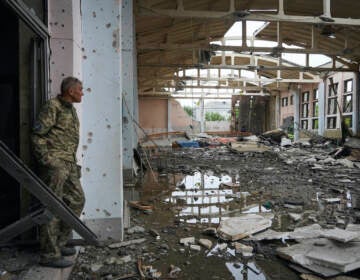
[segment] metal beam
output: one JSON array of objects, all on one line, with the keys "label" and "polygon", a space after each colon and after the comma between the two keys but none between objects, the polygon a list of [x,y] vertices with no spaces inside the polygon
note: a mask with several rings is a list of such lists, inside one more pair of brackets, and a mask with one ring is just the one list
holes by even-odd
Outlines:
[{"label": "metal beam", "polygon": [[[149,94],[141,93],[143,94],[139,95],[139,98],[146,99],[154,99],[152,98],[161,99],[190,99],[199,98],[202,96],[197,97],[185,95],[165,95],[160,92],[158,92],[154,94]],[[210,97],[212,96],[207,96],[202,98],[207,99],[230,99],[233,97],[229,96],[216,96]]]},{"label": "metal beam", "polygon": [[357,66],[354,66],[354,68],[319,67],[292,66],[277,65],[273,66],[267,66],[259,65],[261,66],[247,65],[215,65],[211,64],[207,65],[203,64],[152,64],[139,64],[138,67],[141,68],[166,68],[189,69],[195,68],[204,69],[224,69],[245,70],[254,71],[277,70],[299,71],[308,72],[324,72],[328,71],[339,72],[352,72],[357,71]]},{"label": "metal beam", "polygon": [[8,174],[19,182],[21,186],[25,188],[45,206],[50,211],[73,229],[88,242],[93,245],[97,245],[98,243],[97,237],[75,214],[62,200],[58,198],[52,190],[47,186],[11,151],[8,148],[1,140],[0,143],[0,167],[4,169]]},{"label": "metal beam", "polygon": [[275,52],[279,54],[283,53],[304,54],[321,54],[331,56],[341,56],[345,57],[348,55],[354,56],[355,55],[360,55],[360,50],[357,50],[348,54],[342,49],[338,50],[334,49],[330,50],[328,49],[312,48],[296,48],[274,47],[241,47],[243,46],[220,45],[210,44],[209,49],[213,51],[232,51],[241,53],[245,52],[252,53],[273,53]]},{"label": "metal beam", "polygon": [[3,0],[3,2],[12,8],[16,13],[25,23],[34,33],[41,37],[41,38],[46,39],[50,37],[49,32],[46,25],[33,13],[30,10],[22,0]]},{"label": "metal beam", "polygon": [[19,235],[34,227],[36,225],[40,225],[44,224],[48,222],[52,219],[53,215],[47,210],[44,207],[33,212],[10,225],[0,230],[0,239],[2,243],[9,241]]},{"label": "metal beam", "polygon": [[[201,49],[215,51],[231,51],[241,53],[272,53],[275,51],[278,53],[310,54],[321,54],[331,56],[341,56],[345,57],[348,55],[354,56],[355,55],[360,55],[360,50],[356,49],[354,52],[348,53],[343,49],[324,49],[313,47],[315,48],[296,48],[274,47],[268,47],[242,46],[223,45],[200,43],[174,44],[165,44],[159,43],[157,44],[142,44],[137,46],[138,51],[139,50],[182,50]],[[312,44],[315,45],[315,43]]]},{"label": "metal beam", "polygon": [[[227,78],[223,77],[219,78],[215,77],[191,77],[187,76],[183,77],[173,76],[175,77],[153,78],[158,81],[172,82],[173,81],[209,81],[232,82],[241,82],[260,83],[258,82],[265,83],[273,82],[288,83],[317,83],[323,80],[319,79],[321,78],[305,79],[297,79],[275,78],[271,79],[251,78],[246,77],[236,78],[229,77]],[[151,76],[146,76],[148,77],[143,79],[146,81],[150,78],[152,78]],[[140,82],[142,81],[140,78]]]},{"label": "metal beam", "polygon": [[160,16],[176,18],[202,18],[207,19],[226,18],[230,18],[234,20],[265,21],[276,21],[293,22],[304,23],[321,24],[344,25],[353,25],[360,26],[360,19],[342,18],[331,18],[331,22],[324,20],[324,17],[303,16],[287,15],[279,13],[277,14],[255,13],[245,14],[244,11],[233,11],[235,12],[228,11],[224,12],[216,11],[205,11],[185,10],[163,9],[157,9],[149,7],[138,7],[137,16],[154,16],[158,17]]}]

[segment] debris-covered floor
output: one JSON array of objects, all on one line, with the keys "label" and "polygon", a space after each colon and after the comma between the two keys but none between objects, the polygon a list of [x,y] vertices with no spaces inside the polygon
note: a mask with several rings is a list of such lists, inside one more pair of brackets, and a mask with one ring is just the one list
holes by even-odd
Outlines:
[{"label": "debris-covered floor", "polygon": [[304,143],[293,146],[285,147],[271,145],[266,148],[256,145],[261,152],[237,149],[224,146],[197,148],[184,148],[156,150],[149,153],[152,169],[148,169],[143,178],[135,187],[125,189],[131,210],[131,225],[124,236],[126,241],[103,248],[81,247],[79,259],[70,279],[285,279],[358,279],[360,275],[359,225],[360,219],[360,170],[358,162],[342,158],[334,159],[330,154],[337,148],[330,143],[314,145]]},{"label": "debris-covered floor", "polygon": [[[326,279],[347,280],[360,278],[360,164],[356,159],[356,149],[349,153],[329,142],[315,144],[306,141],[296,144],[277,145],[250,137],[246,139],[223,139],[219,141],[207,140],[198,147],[182,148],[161,147],[157,149],[150,148],[141,156],[152,164],[135,186],[125,188],[125,194],[130,212],[130,226],[126,231],[124,241],[119,243],[109,242],[106,246],[96,247],[89,246],[79,247],[79,254],[70,279],[209,279],[306,279],[313,280]],[[26,254],[13,248],[1,248],[0,253],[0,279],[21,279],[22,272],[37,263],[37,255],[30,251],[33,257],[20,261]]]}]

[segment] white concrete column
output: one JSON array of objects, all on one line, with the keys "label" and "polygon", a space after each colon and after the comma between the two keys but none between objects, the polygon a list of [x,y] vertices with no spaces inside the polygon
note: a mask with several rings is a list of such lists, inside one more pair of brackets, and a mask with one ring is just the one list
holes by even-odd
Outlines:
[{"label": "white concrete column", "polygon": [[279,128],[280,127],[281,119],[280,121],[281,113],[281,102],[280,93],[277,93],[275,99],[275,122],[276,128]]},{"label": "white concrete column", "polygon": [[323,81],[319,83],[318,92],[318,104],[319,108],[318,125],[319,125],[318,130],[318,134],[323,136],[325,131],[326,122],[325,121],[326,109],[325,111],[326,98],[325,85],[324,81]]},{"label": "white concrete column", "polygon": [[202,134],[205,130],[205,120],[204,103],[204,98],[200,98],[200,131]]},{"label": "white concrete column", "polygon": [[359,72],[355,73],[354,72],[353,92],[353,112],[352,116],[353,120],[353,124],[352,128],[353,132],[354,135],[358,135],[360,131],[359,125],[360,113],[360,76]]},{"label": "white concrete column", "polygon": [[137,95],[135,76],[136,69],[135,40],[135,27],[133,13],[133,0],[125,0],[121,2],[122,11],[121,24],[121,47],[120,49],[122,57],[121,65],[122,69],[122,79],[124,82],[122,83],[123,107],[122,113],[123,125],[122,129],[123,135],[123,167],[125,180],[133,177],[133,166],[134,162],[133,155],[133,150],[136,146],[137,142],[136,131],[136,127],[134,123],[135,117],[135,107]]},{"label": "white concrete column", "polygon": [[83,41],[83,74],[84,88],[83,115],[81,127],[84,136],[81,141],[83,160],[83,184],[86,197],[86,202],[84,212],[84,219],[86,223],[98,236],[102,241],[111,238],[118,240],[122,239],[123,233],[123,202],[122,147],[122,94],[120,36],[122,31],[121,26],[121,1],[81,1]]},{"label": "white concrete column", "polygon": [[299,129],[301,128],[300,123],[300,97],[299,90],[297,89],[291,89],[291,94],[293,94],[294,98],[294,139],[295,141],[299,140],[299,134],[300,136]]},{"label": "white concrete column", "polygon": [[171,116],[171,111],[172,101],[169,97],[169,99],[167,99],[167,132],[171,132],[172,131]]}]

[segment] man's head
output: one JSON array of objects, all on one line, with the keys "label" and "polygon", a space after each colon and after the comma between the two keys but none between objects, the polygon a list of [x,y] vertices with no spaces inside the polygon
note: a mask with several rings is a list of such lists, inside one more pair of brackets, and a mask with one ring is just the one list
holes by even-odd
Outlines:
[{"label": "man's head", "polygon": [[78,79],[74,77],[68,77],[64,78],[61,84],[61,95],[64,100],[71,103],[80,103],[83,95],[82,89],[82,82]]}]

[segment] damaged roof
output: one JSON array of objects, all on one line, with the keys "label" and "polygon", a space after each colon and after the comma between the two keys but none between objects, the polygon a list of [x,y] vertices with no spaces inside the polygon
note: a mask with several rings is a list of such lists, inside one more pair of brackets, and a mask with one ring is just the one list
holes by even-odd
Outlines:
[{"label": "damaged roof", "polygon": [[[279,82],[284,83],[284,88],[288,86],[287,79],[314,79],[315,75],[330,71],[320,67],[301,66],[287,63],[279,59],[279,55],[287,50],[281,43],[297,46],[303,48],[291,51],[308,54],[322,54],[327,55],[333,59],[331,70],[342,71],[357,71],[360,60],[360,2],[349,0],[303,0],[299,1],[289,0],[202,0],[198,1],[184,0],[170,1],[148,0],[137,0],[135,6],[137,55],[138,71],[138,83],[139,95],[152,94],[159,92],[169,93],[165,88],[172,88],[179,82],[180,78],[176,76],[176,72],[183,69],[221,69],[224,65],[227,69],[256,71],[259,76],[278,80],[273,82],[270,88],[279,89]],[[223,40],[224,35],[235,22],[240,21],[244,22],[253,20],[268,22],[264,27],[255,33],[255,39],[267,40],[278,42],[278,47],[273,48],[273,52],[257,54],[258,49],[250,49],[245,38],[240,48],[228,47],[224,59],[225,49],[220,47],[211,45],[211,42]],[[240,81],[226,83],[228,87],[239,89],[245,85]],[[255,53],[257,58],[257,65],[250,59]],[[234,59],[229,55],[229,51],[233,53]],[[281,71],[281,80],[277,70]],[[214,50],[220,51],[215,56]],[[344,65],[339,68],[338,63]]]}]

